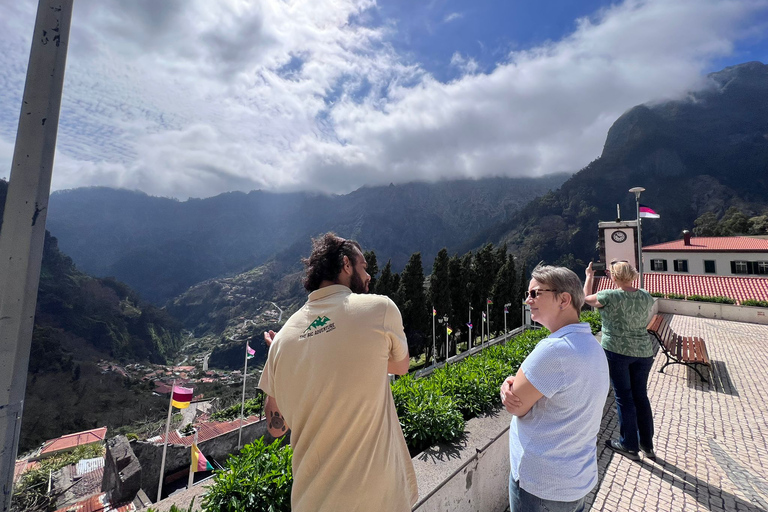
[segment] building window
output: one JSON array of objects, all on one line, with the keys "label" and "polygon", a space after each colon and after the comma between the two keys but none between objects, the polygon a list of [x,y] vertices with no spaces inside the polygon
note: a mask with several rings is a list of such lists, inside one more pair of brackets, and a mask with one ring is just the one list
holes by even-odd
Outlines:
[{"label": "building window", "polygon": [[704,269],[705,273],[714,274],[716,273],[716,267],[715,260],[704,260]]},{"label": "building window", "polygon": [[652,259],[651,262],[651,270],[654,271],[667,271],[667,261],[664,259]]},{"label": "building window", "polygon": [[688,272],[688,261],[686,260],[674,260],[674,270],[677,272]]},{"label": "building window", "polygon": [[733,274],[748,274],[748,268],[749,266],[747,261],[731,261],[731,269]]},{"label": "building window", "polygon": [[757,274],[761,274],[763,275],[768,274],[768,261],[758,261],[760,262],[755,262],[756,266]]}]

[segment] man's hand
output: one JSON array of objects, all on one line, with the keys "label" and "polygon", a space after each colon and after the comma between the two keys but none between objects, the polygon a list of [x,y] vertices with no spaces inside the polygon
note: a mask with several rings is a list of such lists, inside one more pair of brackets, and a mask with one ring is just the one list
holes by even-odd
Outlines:
[{"label": "man's hand", "polygon": [[271,330],[267,331],[269,332],[264,332],[264,339],[267,346],[268,347],[270,347],[276,335],[275,331]]},{"label": "man's hand", "polygon": [[522,402],[519,397],[512,392],[512,387],[516,376],[509,376],[502,384],[500,391],[501,400],[506,409],[510,414],[514,414],[519,410],[522,405]]},{"label": "man's hand", "polygon": [[586,278],[593,278],[594,276],[594,271],[591,260],[585,271],[585,274]]}]

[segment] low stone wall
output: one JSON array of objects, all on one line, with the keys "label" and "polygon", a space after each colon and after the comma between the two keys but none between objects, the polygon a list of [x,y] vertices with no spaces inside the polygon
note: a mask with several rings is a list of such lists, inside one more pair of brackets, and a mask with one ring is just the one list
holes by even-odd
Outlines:
[{"label": "low stone wall", "polygon": [[658,313],[676,314],[686,316],[719,319],[740,322],[768,325],[768,308],[714,303],[682,300],[664,299],[656,299],[655,307]]},{"label": "low stone wall", "polygon": [[424,451],[413,459],[419,485],[420,499],[413,508],[413,512],[503,512],[508,506],[509,453],[508,435],[511,416],[502,409],[491,415],[470,420],[467,424],[465,440],[459,445],[437,446]]},{"label": "low stone wall", "polygon": [[[141,464],[141,487],[152,500],[156,499],[163,448],[163,445],[144,441],[132,441],[130,446]],[[238,430],[198,443],[199,448],[210,461],[215,460],[223,465],[229,455],[238,452]],[[165,476],[189,468],[191,462],[191,449],[186,446],[169,444],[167,448],[165,470]],[[266,419],[255,423],[242,427],[242,441],[244,445],[258,438],[265,436],[265,442],[272,442],[274,438],[268,433]]]}]

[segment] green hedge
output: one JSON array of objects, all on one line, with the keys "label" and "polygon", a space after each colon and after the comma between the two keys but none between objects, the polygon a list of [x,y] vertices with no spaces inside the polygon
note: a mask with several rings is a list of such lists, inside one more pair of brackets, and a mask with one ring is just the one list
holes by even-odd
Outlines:
[{"label": "green hedge", "polygon": [[666,296],[662,293],[658,292],[650,292],[650,294],[652,297],[663,298]]},{"label": "green hedge", "polygon": [[692,301],[709,302],[713,303],[728,304],[735,304],[736,301],[730,298],[721,296],[710,296],[694,295],[690,295],[686,297],[686,299]]},{"label": "green hedge", "polygon": [[533,349],[537,342],[550,333],[545,328],[522,333],[503,345],[495,345],[478,354],[451,365],[437,369],[427,377],[416,379],[409,375],[396,380],[392,386],[393,396],[405,438],[411,453],[417,453],[437,443],[454,441],[464,433],[464,421],[500,406],[499,389],[505,377],[515,373],[524,359]]},{"label": "green hedge", "polygon": [[598,332],[602,330],[602,323],[599,311],[595,310],[590,311],[583,311],[580,315],[580,320],[583,322],[588,322],[591,328],[592,334],[596,334]]},{"label": "green hedge", "polygon": [[215,472],[214,480],[202,502],[202,508],[207,512],[287,512],[291,510],[290,501],[292,486],[292,473],[291,464],[293,452],[291,446],[281,446],[281,440],[275,440],[272,444],[266,445],[261,438],[244,447],[238,456],[231,456],[226,463],[226,468]]},{"label": "green hedge", "polygon": [[[240,417],[241,409],[241,403],[239,402],[228,407],[216,412],[211,415],[211,420],[222,421],[230,421]],[[261,413],[263,398],[259,397],[246,400],[244,406],[244,416],[247,417]]]},{"label": "green hedge", "polygon": [[685,295],[678,294],[672,293],[668,293],[670,294],[667,294],[666,298],[670,299],[681,300],[685,299]]},{"label": "green hedge", "polygon": [[741,305],[747,306],[768,307],[768,301],[761,300],[747,299],[743,301],[742,300]]}]

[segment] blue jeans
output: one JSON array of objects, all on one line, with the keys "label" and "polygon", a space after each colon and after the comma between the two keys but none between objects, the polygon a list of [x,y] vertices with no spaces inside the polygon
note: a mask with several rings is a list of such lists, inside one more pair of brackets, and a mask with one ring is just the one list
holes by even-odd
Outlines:
[{"label": "blue jeans", "polygon": [[585,509],[585,502],[586,496],[576,501],[567,502],[543,499],[531,494],[519,487],[519,482],[514,480],[510,474],[509,494],[510,508],[510,512],[583,512]]},{"label": "blue jeans", "polygon": [[647,451],[653,450],[653,436],[654,430],[651,406],[647,393],[647,382],[653,363],[653,357],[634,357],[626,356],[606,350],[611,383],[613,388],[617,407],[620,436],[619,440],[625,449],[636,452],[641,448]]}]

